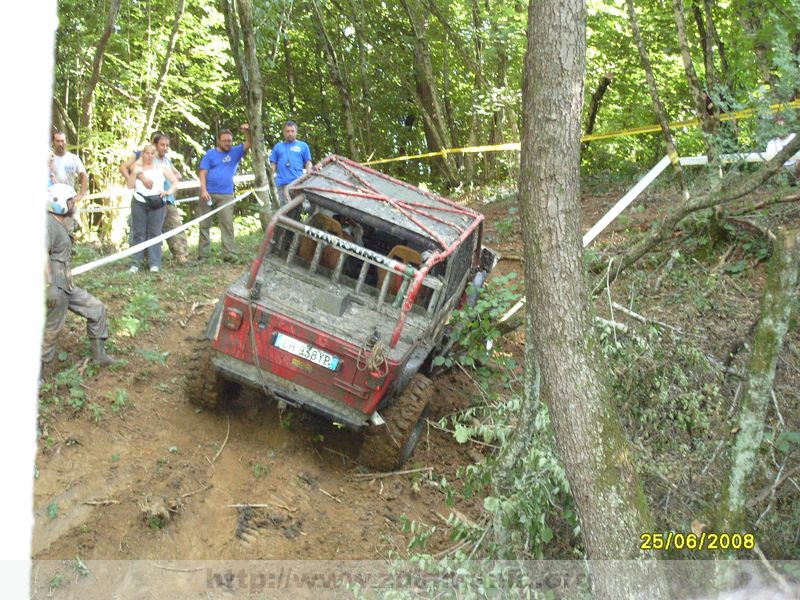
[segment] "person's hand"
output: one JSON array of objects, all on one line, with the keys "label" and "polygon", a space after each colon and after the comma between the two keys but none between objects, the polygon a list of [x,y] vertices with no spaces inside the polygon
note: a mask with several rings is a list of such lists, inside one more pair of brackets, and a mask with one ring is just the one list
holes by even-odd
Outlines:
[{"label": "person's hand", "polygon": [[140,180],[147,189],[152,189],[153,185],[153,181],[145,176],[143,174]]},{"label": "person's hand", "polygon": [[46,292],[46,304],[48,309],[52,309],[56,307],[60,296],[59,289],[54,285],[48,285]]},{"label": "person's hand", "polygon": [[84,194],[82,193],[78,193],[73,199],[73,204],[76,204],[81,201],[84,196]]},{"label": "person's hand", "polygon": [[203,190],[200,194],[200,199],[206,202],[210,202],[212,199],[210,195],[207,191]]}]

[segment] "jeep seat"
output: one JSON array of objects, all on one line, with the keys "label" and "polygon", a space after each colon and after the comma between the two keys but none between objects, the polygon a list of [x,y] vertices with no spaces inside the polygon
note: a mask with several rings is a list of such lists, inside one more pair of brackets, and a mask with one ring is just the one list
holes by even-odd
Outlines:
[{"label": "jeep seat", "polygon": [[[331,217],[323,213],[315,213],[309,221],[309,226],[328,232],[339,237],[343,237],[342,227],[340,223]],[[308,263],[311,262],[316,249],[317,242],[306,237],[304,237],[301,241],[298,251],[298,255]],[[319,263],[322,266],[330,270],[334,269],[338,260],[340,252],[330,247],[325,247],[322,252]]]},{"label": "jeep seat", "polygon": [[[422,259],[420,253],[405,245],[395,245],[387,256],[399,262],[410,264],[418,269],[422,263]],[[395,273],[389,286],[389,292],[393,295],[397,294],[402,283],[403,277]],[[387,271],[383,269],[379,269],[377,287],[381,290]],[[422,295],[418,295],[416,302],[420,302]]]}]

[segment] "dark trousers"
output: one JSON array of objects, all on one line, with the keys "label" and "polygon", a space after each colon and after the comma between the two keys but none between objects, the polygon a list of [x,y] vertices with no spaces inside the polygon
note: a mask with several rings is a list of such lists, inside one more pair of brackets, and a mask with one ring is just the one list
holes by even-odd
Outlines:
[{"label": "dark trousers", "polygon": [[[151,209],[146,204],[133,199],[131,203],[132,225],[132,244],[135,245],[161,235],[166,212],[165,206],[155,209]],[[162,244],[158,243],[133,255],[133,264],[141,266],[146,252],[150,267],[161,267]]]}]

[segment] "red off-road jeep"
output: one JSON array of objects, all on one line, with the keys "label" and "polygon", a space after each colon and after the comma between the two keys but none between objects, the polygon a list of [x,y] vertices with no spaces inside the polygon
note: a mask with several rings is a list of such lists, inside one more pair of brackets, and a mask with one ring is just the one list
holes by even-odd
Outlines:
[{"label": "red off-road jeep", "polygon": [[191,402],[212,408],[245,386],[260,390],[268,397],[313,411],[353,429],[366,428],[359,461],[372,468],[393,469],[406,462],[420,437],[432,393],[432,384],[424,374],[447,343],[447,321],[452,311],[465,301],[469,282],[479,289],[497,259],[492,251],[481,246],[483,216],[448,200],[338,156],[329,156],[291,187],[291,201],[273,215],[253,266],[230,286],[221,299],[193,356],[185,389]]}]

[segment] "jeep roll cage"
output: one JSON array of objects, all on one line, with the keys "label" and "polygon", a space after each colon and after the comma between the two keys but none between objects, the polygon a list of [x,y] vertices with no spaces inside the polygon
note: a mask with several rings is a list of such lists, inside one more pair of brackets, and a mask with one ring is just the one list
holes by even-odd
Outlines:
[{"label": "jeep roll cage", "polygon": [[[287,262],[292,260],[303,236],[317,242],[309,265],[312,272],[318,268],[324,245],[335,248],[339,252],[332,278],[339,280],[347,254],[363,261],[356,287],[357,293],[363,284],[370,264],[401,276],[402,284],[396,295],[396,301],[402,301],[401,310],[390,341],[390,348],[396,348],[408,313],[415,304],[423,284],[440,294],[442,282],[425,278],[436,266],[450,257],[477,229],[480,233],[484,217],[447,199],[415,187],[342,157],[331,154],[290,186],[291,200],[275,212],[268,225],[256,258],[252,264],[245,287],[252,298],[258,274],[278,228],[293,232],[294,236],[287,257]],[[291,214],[303,206],[305,202],[310,202],[322,209],[353,220],[358,223],[404,240],[421,250],[420,267],[384,255],[338,235],[292,218]],[[384,301],[388,292],[390,277],[385,277],[380,287],[378,305]],[[481,248],[477,243],[473,250],[472,265],[479,264]],[[430,302],[431,309],[437,301],[436,296]]]}]

